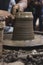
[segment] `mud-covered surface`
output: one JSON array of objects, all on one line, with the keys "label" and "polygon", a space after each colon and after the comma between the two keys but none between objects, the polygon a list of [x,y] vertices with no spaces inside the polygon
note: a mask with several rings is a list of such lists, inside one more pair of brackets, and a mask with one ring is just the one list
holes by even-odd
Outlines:
[{"label": "mud-covered surface", "polygon": [[4,36],[3,45],[12,46],[19,46],[19,47],[32,46],[43,45],[43,35],[39,35],[35,34],[34,37],[34,39],[32,40],[15,40],[17,41],[12,40],[12,34],[5,34]]},{"label": "mud-covered surface", "polygon": [[[27,50],[20,50],[22,49],[16,50],[5,50],[4,48],[2,58],[1,57],[0,62],[5,62],[4,63],[4,65],[21,65],[19,64],[24,65],[43,65],[43,49],[39,49],[35,50],[37,49]],[[1,60],[2,60],[3,61],[1,61]]]}]

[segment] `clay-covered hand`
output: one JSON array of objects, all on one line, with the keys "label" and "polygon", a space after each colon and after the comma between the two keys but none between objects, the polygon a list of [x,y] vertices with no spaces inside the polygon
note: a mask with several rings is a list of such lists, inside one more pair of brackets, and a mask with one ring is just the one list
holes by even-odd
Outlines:
[{"label": "clay-covered hand", "polygon": [[19,11],[19,5],[17,4],[13,6],[12,13],[14,14]]},{"label": "clay-covered hand", "polygon": [[41,5],[41,2],[37,2],[36,0],[35,5]]},{"label": "clay-covered hand", "polygon": [[36,0],[35,5],[38,5],[38,2]]}]

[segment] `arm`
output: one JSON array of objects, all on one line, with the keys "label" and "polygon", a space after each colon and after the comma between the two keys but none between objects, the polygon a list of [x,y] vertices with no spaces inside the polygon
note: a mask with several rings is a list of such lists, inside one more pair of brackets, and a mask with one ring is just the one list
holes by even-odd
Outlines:
[{"label": "arm", "polygon": [[27,0],[20,0],[18,4],[20,9],[20,11],[24,11],[25,8],[27,8]]},{"label": "arm", "polygon": [[24,10],[27,6],[27,0],[20,0],[17,4],[16,3],[14,7],[13,5],[13,11],[16,11],[14,10],[19,9],[19,11],[24,11]]}]

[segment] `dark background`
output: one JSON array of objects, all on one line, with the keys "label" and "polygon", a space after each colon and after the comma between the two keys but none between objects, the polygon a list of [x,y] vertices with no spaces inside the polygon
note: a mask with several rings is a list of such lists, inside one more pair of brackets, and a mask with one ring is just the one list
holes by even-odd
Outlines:
[{"label": "dark background", "polygon": [[0,10],[8,10],[9,2],[11,0],[0,0]]}]

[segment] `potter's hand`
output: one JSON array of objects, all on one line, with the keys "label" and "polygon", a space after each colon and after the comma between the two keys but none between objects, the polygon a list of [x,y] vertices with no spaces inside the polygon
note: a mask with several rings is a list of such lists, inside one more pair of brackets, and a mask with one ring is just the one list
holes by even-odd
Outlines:
[{"label": "potter's hand", "polygon": [[41,2],[37,2],[36,0],[35,5],[41,5]]},{"label": "potter's hand", "polygon": [[19,11],[19,5],[17,4],[13,6],[13,10],[12,13],[14,14]]},{"label": "potter's hand", "polygon": [[23,8],[20,7],[19,4],[17,4],[13,6],[13,9],[12,12],[14,16],[17,12],[23,12],[24,11]]}]

